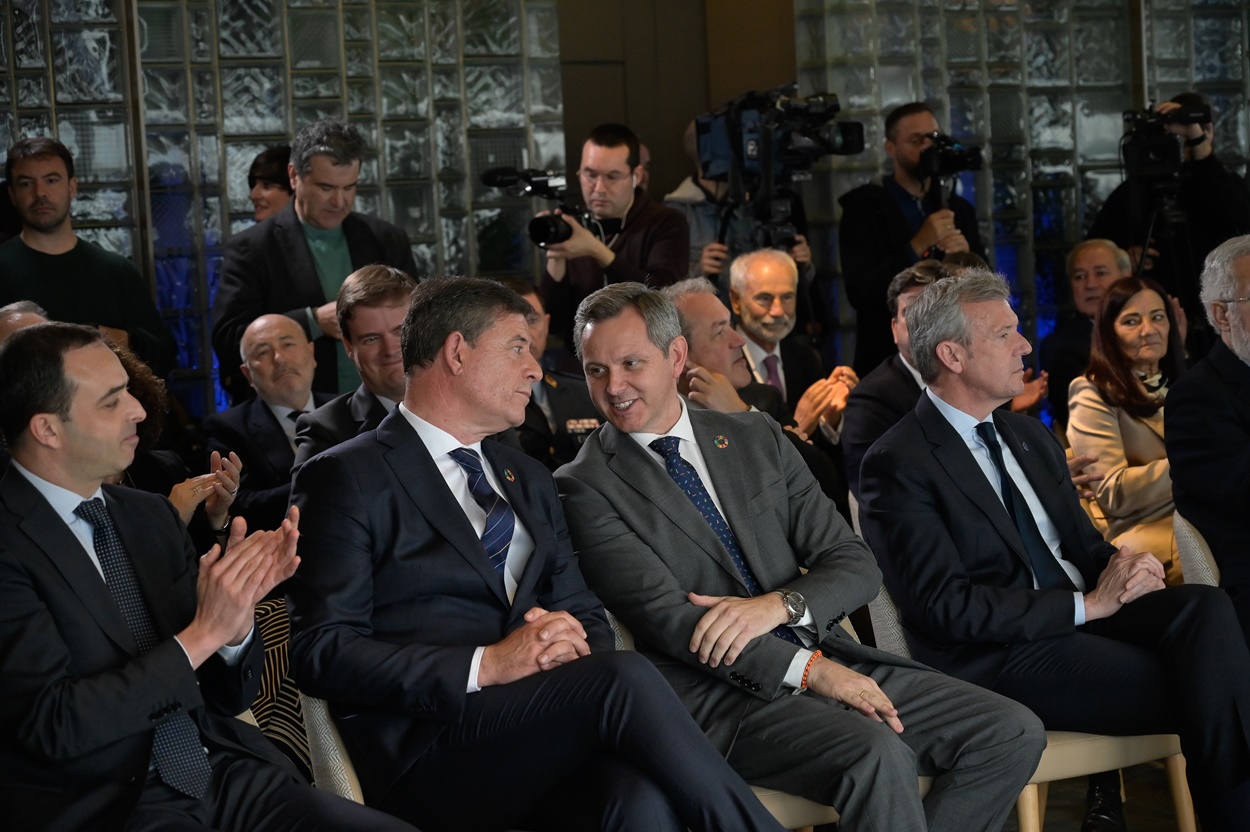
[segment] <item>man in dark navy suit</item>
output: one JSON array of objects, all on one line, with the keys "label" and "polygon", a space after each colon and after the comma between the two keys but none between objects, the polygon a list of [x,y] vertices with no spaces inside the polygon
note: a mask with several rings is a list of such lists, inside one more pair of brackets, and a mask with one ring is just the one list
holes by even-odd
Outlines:
[{"label": "man in dark navy suit", "polygon": [[302,691],[326,699],[355,763],[367,803],[432,829],[779,830],[779,826],[703,737],[668,685],[641,654],[615,651],[607,616],[577,569],[555,484],[542,464],[485,438],[521,421],[540,369],[529,348],[530,304],[495,281],[460,278],[426,281],[417,288],[401,333],[407,386],[402,404],[375,428],[309,460],[295,473],[294,500],[306,519],[301,538],[302,568],[286,591],[292,618],[292,671]]}]

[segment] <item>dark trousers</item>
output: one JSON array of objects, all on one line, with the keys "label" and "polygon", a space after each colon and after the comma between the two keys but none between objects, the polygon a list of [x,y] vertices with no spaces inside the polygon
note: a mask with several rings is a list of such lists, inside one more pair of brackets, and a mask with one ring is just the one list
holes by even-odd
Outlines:
[{"label": "dark trousers", "polygon": [[[1215,587],[1186,585],[1153,592],[1129,604],[1109,618],[1087,623],[1075,635],[1017,645],[992,689],[1031,707],[1048,729],[1121,735],[1179,733],[1195,804],[1205,829],[1246,828],[1250,823],[1250,802],[1229,797],[1245,791],[1250,775],[1250,655],[1228,596]],[[1239,817],[1241,826],[1228,826],[1229,820]]]},{"label": "dark trousers", "polygon": [[213,772],[208,793],[200,802],[164,785],[154,773],[150,773],[138,805],[125,828],[129,832],[197,832],[201,830],[220,830],[227,832],[333,832],[340,830],[360,830],[366,832],[417,832],[413,826],[396,818],[302,783],[289,772],[272,763],[219,750],[211,750],[210,756]]},{"label": "dark trousers", "polygon": [[777,830],[781,828],[744,783],[712,747],[653,665],[638,653],[596,653],[556,669],[501,686],[486,688],[469,696],[462,720],[449,728],[377,805],[428,830],[583,830]]}]

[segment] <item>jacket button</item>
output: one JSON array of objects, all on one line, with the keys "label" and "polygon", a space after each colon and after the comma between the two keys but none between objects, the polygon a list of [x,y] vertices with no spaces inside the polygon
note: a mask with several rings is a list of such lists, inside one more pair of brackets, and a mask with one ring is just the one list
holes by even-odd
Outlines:
[{"label": "jacket button", "polygon": [[243,678],[246,680],[251,680],[253,677],[253,669],[249,667],[244,669]]},{"label": "jacket button", "polygon": [[762,686],[758,683],[754,683],[751,685],[751,689],[754,693],[760,691],[761,687]]}]

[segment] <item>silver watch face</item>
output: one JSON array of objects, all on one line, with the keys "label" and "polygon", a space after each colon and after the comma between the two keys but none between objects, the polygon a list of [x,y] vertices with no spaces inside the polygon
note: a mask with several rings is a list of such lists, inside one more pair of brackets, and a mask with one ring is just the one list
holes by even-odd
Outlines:
[{"label": "silver watch face", "polygon": [[800,621],[806,613],[806,605],[805,600],[800,593],[790,590],[786,590],[782,592],[784,602],[790,615],[789,625],[792,626]]}]

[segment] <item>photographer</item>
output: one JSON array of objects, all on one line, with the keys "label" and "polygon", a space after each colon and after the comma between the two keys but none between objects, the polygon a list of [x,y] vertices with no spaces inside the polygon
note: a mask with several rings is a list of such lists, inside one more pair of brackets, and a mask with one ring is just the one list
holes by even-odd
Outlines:
[{"label": "photographer", "polygon": [[573,313],[585,297],[607,284],[634,280],[655,287],[665,286],[685,277],[688,265],[689,229],[681,213],[652,201],[638,185],[642,173],[638,139],[630,129],[620,124],[603,124],[592,130],[583,147],[578,177],[587,211],[593,220],[591,229],[583,226],[572,215],[559,214],[573,232],[567,241],[546,245],[546,270],[539,287],[552,318],[553,329],[571,346]]},{"label": "photographer", "polygon": [[[1139,115],[1132,123],[1125,150],[1128,178],[1108,196],[1087,236],[1110,239],[1129,252],[1135,272],[1139,270],[1158,281],[1172,295],[1178,296],[1189,320],[1197,325],[1191,328],[1190,354],[1203,355],[1211,340],[1198,294],[1198,278],[1206,255],[1224,240],[1250,232],[1250,191],[1242,177],[1226,169],[1214,154],[1211,109],[1207,98],[1195,92],[1185,92],[1155,106],[1152,111]],[[1134,171],[1128,146],[1165,130],[1184,140],[1179,165],[1166,172],[1154,164],[1149,171]],[[1158,157],[1151,148],[1151,161]]]},{"label": "photographer", "polygon": [[842,271],[849,301],[857,312],[857,337],[853,367],[863,377],[896,351],[890,328],[891,317],[885,298],[893,276],[924,258],[970,251],[985,259],[973,205],[953,193],[944,208],[938,177],[930,176],[922,164],[923,153],[932,146],[939,128],[930,105],[917,101],[894,109],[886,119],[884,149],[893,162],[894,174],[883,178],[881,185],[867,184],[848,192],[839,201],[844,209],[839,231]]}]

